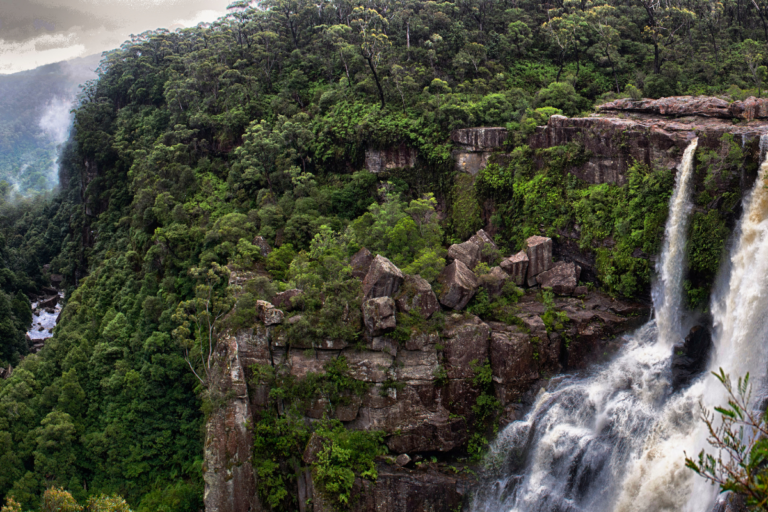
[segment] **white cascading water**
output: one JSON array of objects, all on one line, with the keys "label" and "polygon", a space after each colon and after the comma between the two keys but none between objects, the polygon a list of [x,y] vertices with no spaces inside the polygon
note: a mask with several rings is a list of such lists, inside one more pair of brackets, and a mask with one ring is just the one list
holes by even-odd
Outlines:
[{"label": "white cascading water", "polygon": [[[718,490],[684,467],[685,452],[692,457],[708,447],[706,429],[700,419],[701,405],[708,408],[726,403],[722,386],[708,373],[682,392],[671,393],[671,347],[682,338],[682,287],[693,156],[697,144],[694,140],[686,151],[677,176],[653,298],[657,316],[633,335],[615,360],[586,377],[570,377],[548,392],[542,392],[525,420],[511,423],[492,445],[486,460],[486,478],[471,507],[474,512],[598,512],[661,511],[710,512]],[[709,371],[722,368],[734,378],[750,372],[754,382],[765,382],[768,353],[764,348],[768,337],[768,212],[768,159],[765,159],[752,192],[745,198],[742,218],[734,238],[729,260],[725,262],[714,288],[712,303],[714,353],[710,357]],[[761,139],[761,159],[768,148],[768,135]]]},{"label": "white cascading water", "polygon": [[[472,507],[474,512],[585,512],[613,510],[620,499],[622,476],[630,473],[663,411],[671,389],[670,355],[672,346],[681,339],[680,327],[681,303],[685,248],[688,227],[694,155],[698,140],[693,140],[686,150],[678,171],[667,223],[663,248],[653,295],[657,307],[656,318],[634,333],[616,359],[587,377],[569,377],[550,392],[541,393],[526,419],[510,424],[492,445],[486,460],[486,482],[476,495]],[[687,414],[694,414],[692,405]]]}]

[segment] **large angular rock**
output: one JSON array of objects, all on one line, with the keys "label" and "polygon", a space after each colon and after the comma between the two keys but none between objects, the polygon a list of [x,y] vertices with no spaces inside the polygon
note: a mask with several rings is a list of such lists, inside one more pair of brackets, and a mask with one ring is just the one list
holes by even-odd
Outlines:
[{"label": "large angular rock", "polygon": [[416,312],[425,319],[429,319],[434,313],[440,310],[440,306],[436,296],[429,283],[418,275],[406,275],[402,286],[395,299],[398,310],[405,313]]},{"label": "large angular rock", "polygon": [[480,260],[489,264],[493,263],[489,254],[489,249],[497,249],[497,247],[491,236],[484,230],[481,229],[467,241],[476,244],[480,249]]},{"label": "large angular rock", "polygon": [[379,297],[366,300],[363,305],[363,317],[366,328],[368,332],[374,335],[379,335],[394,330],[396,326],[395,307],[395,301],[390,297]]},{"label": "large angular rock", "polygon": [[301,295],[302,291],[298,289],[291,289],[279,293],[275,295],[272,299],[272,303],[275,307],[283,310],[289,312],[294,309],[292,300],[293,298]]},{"label": "large angular rock", "polygon": [[365,299],[394,296],[399,289],[404,280],[404,276],[400,269],[395,266],[391,261],[381,255],[377,255],[373,260],[362,284]]},{"label": "large angular rock", "polygon": [[447,255],[447,261],[450,262],[455,260],[459,260],[470,269],[474,269],[480,259],[480,247],[476,244],[470,241],[459,244],[454,244],[449,247]]},{"label": "large angular rock", "polygon": [[504,287],[512,278],[505,272],[499,266],[493,267],[489,273],[479,277],[480,284],[487,292],[490,297],[497,297],[501,295]]},{"label": "large angular rock", "polygon": [[367,274],[374,259],[372,254],[367,248],[363,247],[350,259],[350,265],[352,268],[352,276],[363,280]]},{"label": "large angular rock", "polygon": [[537,285],[536,276],[552,267],[552,250],[553,244],[551,238],[538,236],[531,236],[526,241],[526,251],[529,261],[526,277],[526,282],[528,286],[533,286]]},{"label": "large angular rock", "polygon": [[572,295],[578,283],[578,280],[581,273],[581,267],[572,262],[568,263],[564,262],[557,262],[552,268],[538,275],[536,279],[543,289],[550,289],[555,293],[561,295]]},{"label": "large angular rock", "polygon": [[507,273],[510,275],[514,283],[518,286],[525,286],[527,273],[529,263],[529,259],[527,254],[525,251],[521,251],[516,254],[504,260],[500,263],[500,267]]},{"label": "large angular rock", "polygon": [[472,367],[472,361],[482,364],[488,357],[488,340],[490,333],[490,327],[475,316],[466,317],[462,315],[454,314],[446,323],[446,328],[443,334],[445,368],[449,379],[464,379],[474,377],[475,373]]},{"label": "large angular rock", "polygon": [[442,285],[442,291],[439,298],[441,304],[449,308],[456,310],[463,309],[474,296],[477,291],[479,284],[475,274],[463,263],[459,260],[455,260],[454,262],[444,268],[438,278],[438,282]]},{"label": "large angular rock", "polygon": [[267,326],[280,324],[283,321],[284,315],[283,311],[276,309],[272,303],[261,300],[256,300],[256,311],[261,321]]}]

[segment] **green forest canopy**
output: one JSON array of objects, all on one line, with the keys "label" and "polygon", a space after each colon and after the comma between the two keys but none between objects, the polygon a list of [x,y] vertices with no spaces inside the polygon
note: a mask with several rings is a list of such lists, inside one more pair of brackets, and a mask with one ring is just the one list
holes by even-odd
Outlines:
[{"label": "green forest canopy", "polygon": [[[306,291],[305,322],[296,327],[295,336],[354,336],[354,324],[332,324],[341,302],[318,300],[326,295],[359,302],[359,285],[349,278],[348,257],[363,245],[382,253],[409,272],[434,277],[444,263],[445,246],[483,225],[474,189],[454,180],[448,133],[457,127],[500,125],[522,135],[555,112],[578,116],[599,101],[622,95],[726,94],[736,99],[765,88],[768,1],[682,2],[572,2],[552,4],[482,0],[375,2],[276,0],[258,4],[236,1],[227,16],[212,24],[182,30],[145,32],[104,57],[98,82],[89,83],[80,96],[73,136],[61,154],[61,191],[46,200],[10,202],[8,186],[0,210],[0,319],[0,362],[16,366],[27,350],[22,336],[31,315],[25,298],[46,283],[42,265],[64,275],[68,301],[55,335],[39,354],[26,357],[7,380],[0,380],[0,496],[13,496],[27,509],[38,509],[43,489],[63,485],[82,503],[89,495],[120,493],[137,510],[198,511],[202,497],[201,468],[204,412],[210,410],[205,387],[188,369],[183,350],[194,336],[195,304],[205,295],[222,307],[248,312],[252,301],[296,285]],[[632,220],[638,240],[652,240],[663,218],[658,214],[669,175],[635,170],[642,197],[625,197],[606,186],[594,191],[569,181],[569,197],[582,197],[578,209],[594,217],[594,201],[636,201],[651,215]],[[361,170],[365,149],[403,142],[418,149],[421,158],[416,168],[382,178]],[[520,194],[540,183],[560,185],[563,176],[527,174],[528,148],[513,136],[522,171],[487,187],[517,186]],[[227,264],[263,270],[270,276],[236,300],[226,285]],[[513,231],[497,240],[507,250],[516,249],[524,231]],[[261,234],[276,250],[263,259],[251,240]],[[553,149],[548,156],[561,163],[575,156],[573,148]],[[279,489],[268,488],[277,510],[285,505]],[[626,246],[622,262],[633,270],[632,247]],[[438,223],[436,204],[447,205],[446,218]],[[190,362],[199,366],[205,354],[190,352]],[[633,273],[629,283],[615,291],[637,289]],[[258,425],[266,437],[277,423]],[[541,212],[563,221],[565,212]],[[647,277],[647,264],[636,275]]]}]

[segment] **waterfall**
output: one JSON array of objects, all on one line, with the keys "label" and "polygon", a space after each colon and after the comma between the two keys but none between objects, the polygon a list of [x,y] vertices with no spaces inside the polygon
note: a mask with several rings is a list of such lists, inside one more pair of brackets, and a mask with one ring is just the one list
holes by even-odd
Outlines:
[{"label": "waterfall", "polygon": [[685,250],[690,216],[692,189],[691,185],[694,154],[698,144],[698,139],[694,139],[685,150],[677,177],[674,191],[671,199],[668,219],[666,224],[662,255],[657,266],[659,278],[654,289],[654,304],[659,335],[659,340],[665,342],[669,348],[680,340],[680,322],[682,311],[683,276],[686,266]]},{"label": "waterfall", "polygon": [[[648,474],[642,470],[642,461],[652,456],[648,446],[661,446],[676,435],[678,426],[697,413],[695,401],[679,402],[673,410],[668,408],[671,386],[670,358],[672,345],[680,340],[681,302],[685,247],[689,219],[694,154],[698,141],[694,139],[686,150],[678,171],[665,232],[665,239],[653,295],[657,316],[634,334],[613,362],[598,368],[588,377],[568,376],[552,390],[541,393],[527,417],[508,426],[491,446],[485,461],[485,479],[472,504],[474,512],[586,512],[614,510],[621,503],[633,504],[622,486],[625,474]],[[664,510],[667,501],[678,497],[663,495],[650,510]],[[669,510],[680,510],[674,506],[683,498],[678,498]],[[659,428],[659,417],[668,420]],[[676,456],[683,461],[680,451]]]}]

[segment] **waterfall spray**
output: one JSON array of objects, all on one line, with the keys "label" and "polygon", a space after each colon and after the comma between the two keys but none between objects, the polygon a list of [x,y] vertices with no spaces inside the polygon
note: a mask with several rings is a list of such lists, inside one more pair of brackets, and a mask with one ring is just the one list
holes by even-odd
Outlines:
[{"label": "waterfall spray", "polygon": [[679,338],[685,248],[689,217],[694,155],[698,140],[693,140],[686,150],[678,172],[670,207],[659,271],[660,277],[654,285],[654,299],[657,310],[656,317],[635,333],[616,359],[587,378],[568,378],[554,390],[541,394],[525,420],[514,422],[504,430],[490,448],[486,461],[489,477],[473,503],[472,510],[478,512],[586,512],[614,510],[621,493],[623,476],[634,467],[640,455],[646,452],[648,438],[656,436],[663,439],[669,436],[655,428],[670,393],[670,348]]}]

